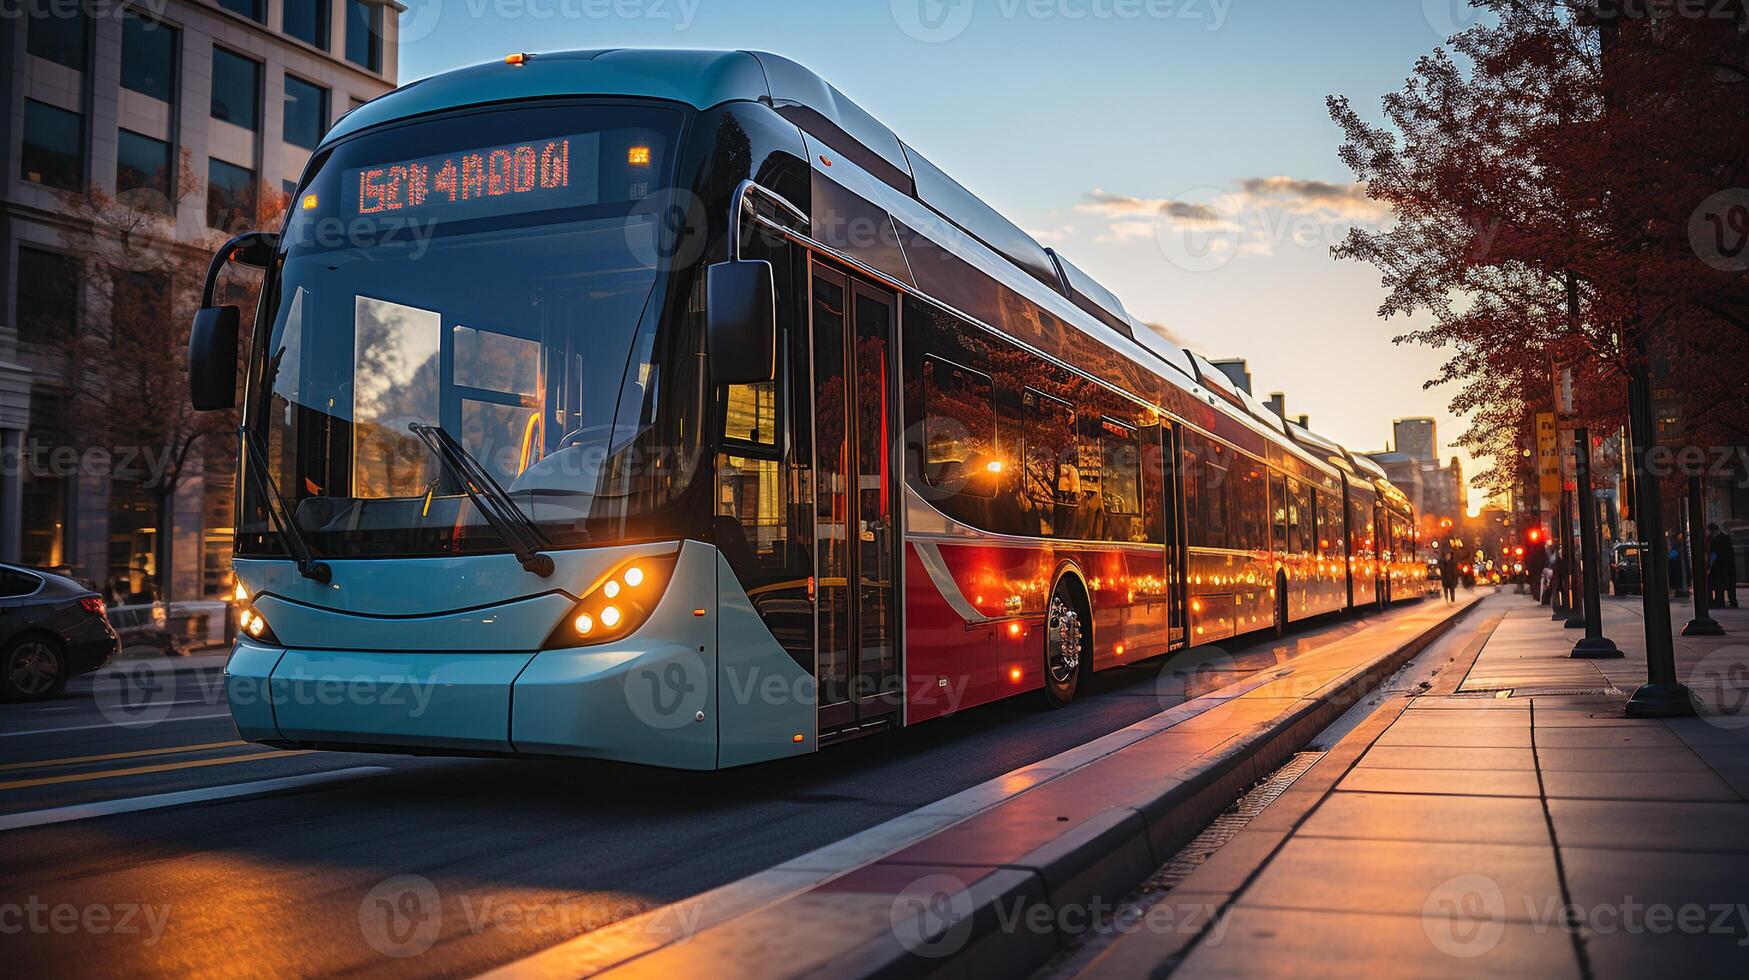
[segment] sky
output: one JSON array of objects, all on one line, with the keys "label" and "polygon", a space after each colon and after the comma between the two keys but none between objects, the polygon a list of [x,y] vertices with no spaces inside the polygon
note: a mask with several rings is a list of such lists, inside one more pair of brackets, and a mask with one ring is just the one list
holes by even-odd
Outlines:
[{"label": "sky", "polygon": [[1245,357],[1259,397],[1284,390],[1290,415],[1309,414],[1313,427],[1358,451],[1384,449],[1393,417],[1433,415],[1446,456],[1465,455],[1449,447],[1465,425],[1447,411],[1451,389],[1423,390],[1442,360],[1437,351],[1391,343],[1415,322],[1376,316],[1383,294],[1373,267],[1331,258],[1329,249],[1356,223],[1371,227],[1388,218],[1357,188],[1336,155],[1341,135],[1327,115],[1325,97],[1339,93],[1376,119],[1380,97],[1400,88],[1416,61],[1474,16],[1463,0],[411,0],[402,20],[401,82],[513,52],[605,47],[754,48],[784,54],[819,73],[976,194],[1109,287],[1135,315],[1212,358]]}]

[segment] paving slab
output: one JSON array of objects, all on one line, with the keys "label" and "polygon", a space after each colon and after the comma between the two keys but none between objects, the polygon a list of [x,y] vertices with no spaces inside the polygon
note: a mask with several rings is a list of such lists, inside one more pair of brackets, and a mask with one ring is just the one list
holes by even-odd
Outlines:
[{"label": "paving slab", "polygon": [[1535,771],[1536,759],[1531,749],[1398,746],[1374,746],[1360,761],[1360,767],[1367,768],[1512,770]]},{"label": "paving slab", "polygon": [[[1476,924],[1416,916],[1239,908],[1231,910],[1192,951],[1174,975],[1199,978],[1287,978],[1297,980],[1352,980],[1359,975],[1428,978],[1520,977],[1550,980],[1580,977],[1577,959],[1566,935],[1558,930],[1540,930],[1528,925],[1493,921]],[[1102,972],[1106,976],[1126,975],[1119,968]]]},{"label": "paving slab", "polygon": [[1616,848],[1630,850],[1681,851],[1718,851],[1749,854],[1749,803],[1607,801],[1555,799],[1547,801],[1557,838],[1563,846]]},{"label": "paving slab", "polygon": [[1541,793],[1537,774],[1531,770],[1459,770],[1356,768],[1336,787],[1343,791],[1391,793],[1442,794],[1465,796],[1507,796],[1537,798]]},{"label": "paving slab", "polygon": [[1451,883],[1471,876],[1482,875],[1507,898],[1500,912],[1507,921],[1533,922],[1548,903],[1560,906],[1562,893],[1553,852],[1543,841],[1531,846],[1370,839],[1342,840],[1312,837],[1301,834],[1286,843],[1238,900],[1238,906],[1369,913],[1384,909],[1420,909],[1430,915],[1463,915],[1461,904],[1441,904]]},{"label": "paving slab", "polygon": [[1300,826],[1299,835],[1398,841],[1456,841],[1505,844],[1548,845],[1548,827],[1539,800],[1510,797],[1483,797],[1450,795],[1341,792],[1333,794]]},{"label": "paving slab", "polygon": [[1542,773],[1543,791],[1550,799],[1563,798],[1605,800],[1736,802],[1743,799],[1727,780],[1712,772],[1626,772],[1546,771]]}]

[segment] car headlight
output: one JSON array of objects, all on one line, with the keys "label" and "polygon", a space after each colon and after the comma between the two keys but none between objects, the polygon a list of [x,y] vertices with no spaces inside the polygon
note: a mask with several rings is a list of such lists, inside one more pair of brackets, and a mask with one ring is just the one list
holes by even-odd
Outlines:
[{"label": "car headlight", "polygon": [[599,644],[629,635],[641,626],[656,607],[670,579],[676,556],[634,559],[622,564],[587,592],[552,631],[542,648],[564,648]]}]

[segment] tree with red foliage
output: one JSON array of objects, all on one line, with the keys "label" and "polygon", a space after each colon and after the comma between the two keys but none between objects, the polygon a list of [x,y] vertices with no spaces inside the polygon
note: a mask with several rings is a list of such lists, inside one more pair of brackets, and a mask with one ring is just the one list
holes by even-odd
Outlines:
[{"label": "tree with red foliage", "polygon": [[[176,217],[183,202],[204,193],[204,184],[183,152],[176,181],[159,183],[175,188],[175,198],[134,193],[112,196],[96,185],[60,195],[64,216],[70,220],[65,242],[81,261],[87,298],[84,320],[65,348],[72,396],[71,427],[79,441],[108,450],[117,464],[131,459],[155,508],[154,572],[161,595],[167,597],[171,581],[176,491],[196,465],[211,476],[222,477],[233,468],[231,436],[238,422],[234,412],[196,413],[188,396],[187,355],[190,328],[211,256],[224,239],[216,233],[194,242],[176,239]],[[285,214],[286,196],[264,184],[255,191],[257,227],[277,227]],[[220,282],[229,299],[253,313],[260,283],[244,274]]]},{"label": "tree with red foliage", "polygon": [[1622,424],[1626,382],[1643,335],[1654,359],[1667,360],[1692,438],[1729,444],[1749,441],[1749,375],[1741,367],[1749,346],[1749,191],[1742,187],[1749,162],[1749,57],[1744,10],[1674,5],[1662,13],[1623,14],[1606,69],[1591,8],[1554,0],[1472,0],[1491,14],[1417,62],[1403,89],[1384,98],[1384,124],[1369,123],[1342,96],[1329,99],[1331,116],[1345,132],[1340,156],[1396,218],[1383,230],[1354,229],[1334,254],[1376,265],[1387,291],[1380,316],[1430,314],[1432,323],[1396,338],[1452,352],[1433,384],[1457,383],[1452,409],[1473,421],[1460,443],[1493,463],[1477,482],[1495,493],[1518,484],[1530,438],[1529,416],[1552,403],[1552,371],[1572,369],[1578,418],[1600,430]]}]

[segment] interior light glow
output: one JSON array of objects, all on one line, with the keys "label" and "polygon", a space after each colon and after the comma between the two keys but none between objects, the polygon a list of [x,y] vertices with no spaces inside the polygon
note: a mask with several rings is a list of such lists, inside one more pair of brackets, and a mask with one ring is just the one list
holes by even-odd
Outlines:
[{"label": "interior light glow", "polygon": [[1004,466],[1002,460],[991,460],[986,465],[986,470],[993,474],[999,474],[1003,472]]},{"label": "interior light glow", "polygon": [[304,195],[301,201],[301,206],[303,210],[315,210],[319,205],[318,195],[312,193]]},{"label": "interior light glow", "polygon": [[648,145],[628,146],[627,155],[627,164],[634,166],[648,166],[651,162],[651,149]]}]

